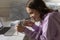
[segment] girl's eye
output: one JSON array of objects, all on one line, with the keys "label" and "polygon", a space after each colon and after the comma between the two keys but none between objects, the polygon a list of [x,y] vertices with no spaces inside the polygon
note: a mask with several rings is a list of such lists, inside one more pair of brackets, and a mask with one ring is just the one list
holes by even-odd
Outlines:
[{"label": "girl's eye", "polygon": [[33,12],[30,12],[30,14],[33,14]]}]

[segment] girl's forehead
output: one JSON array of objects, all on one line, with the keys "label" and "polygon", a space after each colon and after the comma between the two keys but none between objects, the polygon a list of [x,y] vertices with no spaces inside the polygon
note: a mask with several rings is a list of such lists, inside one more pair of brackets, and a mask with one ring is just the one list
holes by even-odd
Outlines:
[{"label": "girl's forehead", "polygon": [[28,7],[25,8],[30,11],[32,10],[34,10]]},{"label": "girl's forehead", "polygon": [[35,10],[33,9],[31,9],[27,7],[27,9],[26,7],[27,12],[31,12]]},{"label": "girl's forehead", "polygon": [[26,10],[29,11],[37,11],[37,10],[29,8],[30,7],[26,7]]}]

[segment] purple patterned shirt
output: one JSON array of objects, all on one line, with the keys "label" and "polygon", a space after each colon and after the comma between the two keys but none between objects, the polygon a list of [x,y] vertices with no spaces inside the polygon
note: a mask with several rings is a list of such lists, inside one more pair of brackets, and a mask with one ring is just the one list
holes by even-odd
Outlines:
[{"label": "purple patterned shirt", "polygon": [[[35,31],[32,31],[26,28],[24,32],[25,32],[26,35],[29,36],[32,40],[47,40],[47,36],[46,36],[47,35],[47,28],[48,28],[48,24],[51,24],[49,22],[51,20],[52,17],[52,20],[55,20],[53,19],[53,16],[51,17],[51,15],[54,15],[55,17],[54,12],[50,13],[47,14],[47,16],[44,19],[41,25],[41,23],[39,27],[36,26],[36,25],[33,25],[33,27],[32,27]],[[41,34],[41,32],[43,33]],[[51,18],[50,17],[51,17]],[[50,20],[49,19],[50,19]]]}]

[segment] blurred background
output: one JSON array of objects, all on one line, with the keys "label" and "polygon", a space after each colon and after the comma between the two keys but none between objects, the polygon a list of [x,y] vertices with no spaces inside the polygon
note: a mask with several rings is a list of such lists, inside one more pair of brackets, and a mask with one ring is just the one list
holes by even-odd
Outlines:
[{"label": "blurred background", "polygon": [[[10,25],[9,26],[10,22],[12,22],[16,20],[21,20],[29,17],[28,14],[25,13],[27,13],[25,9],[25,5],[28,0],[0,0],[0,23],[2,19],[3,24],[5,27],[9,27]],[[60,12],[60,0],[44,0],[47,6],[52,9],[57,10]],[[23,40],[24,36],[25,35],[20,33],[16,36],[8,36],[0,35],[0,40]]]},{"label": "blurred background", "polygon": [[[14,20],[23,19],[28,17],[27,13],[26,15],[25,5],[27,1],[28,0],[0,0],[0,17],[3,17],[4,20],[9,20],[7,19],[12,20]],[[56,9],[60,11],[60,0],[44,0],[46,4],[48,7],[53,9],[56,10]]]}]

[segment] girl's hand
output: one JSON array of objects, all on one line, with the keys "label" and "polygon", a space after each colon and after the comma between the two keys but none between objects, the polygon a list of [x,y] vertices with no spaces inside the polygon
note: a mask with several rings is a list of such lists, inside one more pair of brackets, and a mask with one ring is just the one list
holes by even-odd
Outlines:
[{"label": "girl's hand", "polygon": [[[26,27],[25,26],[32,27],[34,25],[34,22],[26,20],[26,21],[23,21],[23,23],[22,24],[19,24],[17,25],[17,30],[18,32],[24,32],[24,31]],[[23,25],[22,25],[23,24]]]},{"label": "girl's hand", "polygon": [[20,32],[24,32],[25,28],[25,27],[19,24],[18,26],[17,24],[17,31]]},{"label": "girl's hand", "polygon": [[34,24],[34,22],[26,20],[27,21],[24,21],[23,25],[26,26],[30,26],[31,28]]}]

